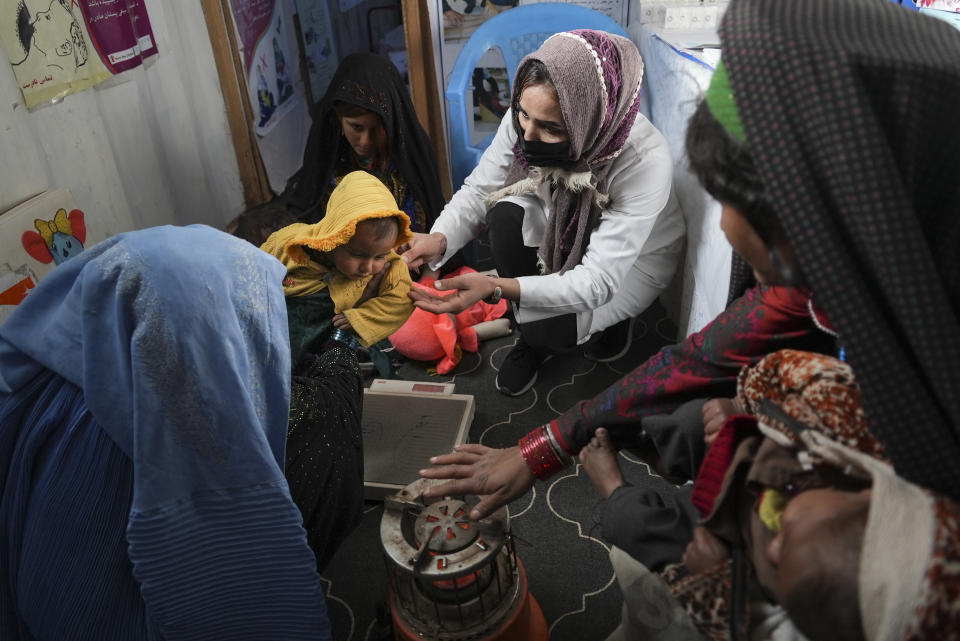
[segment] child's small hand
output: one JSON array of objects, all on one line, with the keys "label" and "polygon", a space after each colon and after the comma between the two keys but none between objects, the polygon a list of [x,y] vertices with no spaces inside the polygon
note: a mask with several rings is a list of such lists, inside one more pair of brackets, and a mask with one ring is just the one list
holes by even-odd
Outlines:
[{"label": "child's small hand", "polygon": [[332,321],[335,328],[346,330],[352,330],[352,326],[349,321],[343,313],[334,315]]},{"label": "child's small hand", "polygon": [[704,438],[707,445],[711,444],[728,418],[734,415],[747,413],[736,398],[716,398],[708,401],[703,405],[702,412],[704,427]]}]

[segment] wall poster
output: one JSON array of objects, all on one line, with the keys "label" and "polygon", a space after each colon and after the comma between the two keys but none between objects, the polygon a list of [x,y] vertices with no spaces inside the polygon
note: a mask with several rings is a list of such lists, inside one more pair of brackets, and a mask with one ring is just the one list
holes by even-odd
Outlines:
[{"label": "wall poster", "polygon": [[299,17],[302,38],[310,84],[312,104],[318,103],[324,94],[336,70],[339,60],[333,38],[328,3],[314,0],[295,0]]},{"label": "wall poster", "polygon": [[70,191],[66,189],[56,189],[44,192],[0,214],[0,322],[6,319],[38,283],[58,265],[72,258],[89,247],[121,230],[113,220],[95,214],[91,216],[78,208]]},{"label": "wall poster", "polygon": [[114,75],[142,64],[144,59],[158,52],[143,0],[0,0],[0,36],[28,108],[84,90]]},{"label": "wall poster", "polygon": [[[442,85],[439,89],[442,105],[448,81],[462,47],[478,27],[491,18],[515,7],[547,1],[577,4],[606,15],[625,27],[629,3],[625,0],[432,0],[436,5],[432,12],[438,17],[440,38],[439,68]],[[494,132],[510,103],[512,78],[508,77],[500,51],[490,50],[481,59],[472,77],[474,112],[471,134],[471,143],[476,144]]]},{"label": "wall poster", "polygon": [[249,95],[255,114],[254,130],[259,137],[267,134],[297,103],[300,98],[294,83],[297,64],[296,38],[294,34],[290,2],[273,0],[230,0],[242,52]]},{"label": "wall poster", "polygon": [[960,0],[912,0],[917,7],[933,9],[951,12],[960,13]]}]

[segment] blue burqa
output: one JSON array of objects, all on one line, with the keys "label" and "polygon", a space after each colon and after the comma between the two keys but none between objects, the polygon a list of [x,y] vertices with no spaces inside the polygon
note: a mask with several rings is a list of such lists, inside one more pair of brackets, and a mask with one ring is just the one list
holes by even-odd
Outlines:
[{"label": "blue burqa", "polygon": [[330,639],[325,603],[311,550],[282,471],[290,391],[290,363],[281,263],[251,245],[205,226],[156,228],[118,235],[57,266],[0,328],[0,638],[9,641],[68,639]]}]

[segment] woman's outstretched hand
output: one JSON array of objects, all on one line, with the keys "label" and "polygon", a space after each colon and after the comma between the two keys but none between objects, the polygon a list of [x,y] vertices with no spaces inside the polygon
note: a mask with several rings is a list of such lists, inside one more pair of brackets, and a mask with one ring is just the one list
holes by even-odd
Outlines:
[{"label": "woman's outstretched hand", "polygon": [[468,308],[475,303],[493,294],[496,287],[494,280],[486,275],[478,273],[469,273],[460,276],[438,280],[434,284],[434,288],[441,291],[453,291],[448,296],[441,296],[415,286],[408,292],[416,307],[436,314],[451,313],[458,313]]},{"label": "woman's outstretched hand", "polygon": [[413,233],[413,238],[409,243],[397,248],[398,253],[407,264],[409,269],[414,270],[427,263],[433,262],[443,256],[446,244],[444,235],[440,233],[429,234],[419,233]]},{"label": "woman's outstretched hand", "polygon": [[478,495],[482,500],[470,511],[469,518],[479,520],[491,514],[500,507],[523,495],[533,486],[535,479],[521,454],[518,446],[502,449],[496,449],[477,444],[463,444],[455,447],[452,453],[433,457],[429,460],[435,467],[420,470],[419,475],[425,478],[452,480],[424,491],[424,497],[432,498],[450,495]]}]

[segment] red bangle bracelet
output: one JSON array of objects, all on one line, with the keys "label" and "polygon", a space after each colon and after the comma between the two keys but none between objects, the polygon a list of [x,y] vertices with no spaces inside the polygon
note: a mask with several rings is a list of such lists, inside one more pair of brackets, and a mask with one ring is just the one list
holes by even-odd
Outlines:
[{"label": "red bangle bracelet", "polygon": [[546,428],[541,427],[521,438],[518,443],[521,453],[527,465],[535,477],[540,480],[545,480],[565,467],[561,459],[557,455],[553,447],[550,443],[545,432]]}]

